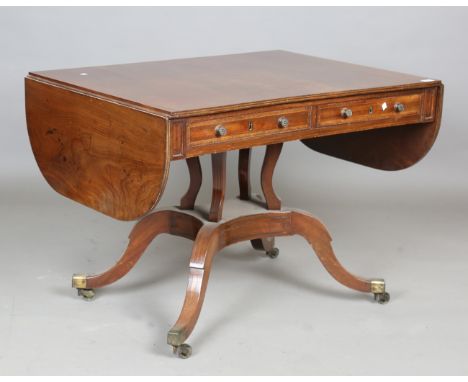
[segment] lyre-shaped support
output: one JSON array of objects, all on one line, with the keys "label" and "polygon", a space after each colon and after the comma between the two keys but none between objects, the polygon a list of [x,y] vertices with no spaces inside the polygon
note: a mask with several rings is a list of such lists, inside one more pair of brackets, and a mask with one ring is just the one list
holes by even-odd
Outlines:
[{"label": "lyre-shaped support", "polygon": [[[267,209],[272,210],[277,210],[281,208],[281,201],[276,195],[273,189],[273,181],[272,181],[274,170],[282,149],[282,143],[267,146],[261,172],[261,184]],[[240,192],[239,198],[242,200],[251,200],[250,169],[251,148],[239,150],[238,171],[239,188]],[[275,241],[274,237],[265,237],[251,240],[251,243],[254,249],[264,251],[271,258],[276,258],[280,252],[275,246]]]},{"label": "lyre-shaped support", "polygon": [[[274,191],[273,186],[273,176],[276,165],[282,150],[283,143],[267,145],[261,171],[261,185],[267,208],[270,210],[277,210],[281,209],[281,201]],[[238,173],[240,196],[238,197],[242,200],[251,200],[250,171],[250,166],[251,148],[239,150]]]},{"label": "lyre-shaped support", "polygon": [[264,160],[261,171],[261,185],[262,189],[265,199],[268,210],[277,210],[281,209],[281,201],[274,191],[273,186],[273,174],[283,146],[283,143],[276,143],[278,144],[267,145]]},{"label": "lyre-shaped support", "polygon": [[216,222],[221,220],[222,216],[225,195],[226,183],[226,152],[219,153],[211,154],[212,162],[212,196],[211,205],[208,218],[209,221]]},{"label": "lyre-shaped support", "polygon": [[180,200],[180,209],[193,209],[195,204],[196,198],[198,194],[202,184],[202,171],[199,157],[192,157],[186,159],[187,166],[188,166],[190,181],[188,190]]},{"label": "lyre-shaped support", "polygon": [[251,200],[250,170],[251,148],[248,148],[239,150],[238,167],[238,172],[239,192],[240,190],[239,197],[242,200]]}]

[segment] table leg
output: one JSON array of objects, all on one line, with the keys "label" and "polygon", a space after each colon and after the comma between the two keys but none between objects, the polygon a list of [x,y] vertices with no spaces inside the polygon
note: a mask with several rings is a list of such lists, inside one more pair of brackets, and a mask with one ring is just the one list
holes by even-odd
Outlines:
[{"label": "table leg", "polygon": [[[261,183],[266,205],[269,210],[281,209],[281,201],[276,195],[273,189],[273,184],[272,180],[275,167],[281,152],[283,143],[267,145],[261,172]],[[250,171],[250,165],[251,149],[247,148],[239,150],[238,174],[240,194],[239,198],[242,200],[251,200]],[[269,237],[265,238],[259,238],[251,240],[252,248],[263,251],[271,258],[276,258],[279,254],[279,250],[275,246],[275,241],[274,237]]]},{"label": "table leg", "polygon": [[189,188],[180,201],[180,209],[193,209],[195,204],[196,198],[198,194],[202,184],[202,171],[199,157],[194,157],[190,158],[187,158],[186,161],[188,167],[190,180]]},{"label": "table leg", "polygon": [[261,171],[261,185],[264,196],[266,201],[267,209],[272,210],[277,210],[281,209],[281,201],[275,193],[273,187],[273,182],[272,180],[275,167],[281,153],[283,143],[278,143],[276,144],[267,145],[264,159]]},{"label": "table leg", "polygon": [[313,216],[305,212],[294,210],[270,212],[243,216],[222,223],[205,225],[199,231],[195,240],[189,267],[189,281],[187,286],[185,300],[178,320],[168,333],[167,340],[168,344],[173,346],[174,352],[182,358],[187,358],[191,353],[191,347],[185,341],[193,331],[201,311],[211,270],[212,261],[217,252],[227,246],[241,241],[252,240],[259,237],[284,236],[299,234],[309,242],[322,264],[333,278],[342,284],[357,291],[374,293],[375,299],[381,303],[389,301],[389,295],[385,291],[385,283],[382,279],[369,280],[358,277],[347,271],[339,262],[335,255],[331,246],[331,237],[323,224]]},{"label": "table leg", "polygon": [[226,152],[219,153],[211,154],[212,162],[212,195],[211,206],[208,219],[210,221],[217,222],[221,220],[222,216],[225,195],[226,183]]},{"label": "table leg", "polygon": [[238,171],[239,191],[240,190],[239,198],[242,200],[251,200],[250,171],[250,166],[251,148],[247,148],[239,150]]},{"label": "table leg", "polygon": [[162,233],[167,233],[172,235],[179,236],[194,240],[203,223],[197,218],[191,215],[180,212],[168,210],[151,213],[138,222],[129,235],[129,243],[123,255],[115,265],[101,274],[94,275],[74,274],[72,280],[72,286],[77,289],[79,294],[87,299],[93,298],[95,293],[93,288],[100,288],[115,282],[128,273],[136,264],[148,246],[156,236]]},{"label": "table leg", "polygon": [[324,267],[333,278],[346,287],[363,292],[369,292],[374,294],[374,299],[382,304],[387,303],[391,296],[385,291],[385,282],[381,279],[376,279],[370,280],[361,278],[350,273],[343,267],[334,254],[331,244],[331,237],[323,224],[309,213],[302,211],[294,210],[291,215],[292,231],[296,234],[303,236],[313,248],[317,256]]}]

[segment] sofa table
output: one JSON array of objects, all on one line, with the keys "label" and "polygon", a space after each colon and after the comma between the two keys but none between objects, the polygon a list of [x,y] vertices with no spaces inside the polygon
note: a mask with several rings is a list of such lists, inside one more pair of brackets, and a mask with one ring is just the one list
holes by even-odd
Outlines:
[{"label": "sofa table", "polygon": [[[441,121],[443,90],[441,81],[282,51],[267,51],[251,53],[153,62],[34,72],[29,73],[25,80],[27,125],[31,146],[42,174],[53,189],[65,196],[113,218],[123,220],[139,220],[130,234],[128,247],[118,262],[103,273],[95,275],[74,274],[72,284],[84,298],[91,299],[95,290],[117,281],[131,270],[152,240],[161,232],[194,240],[189,269],[189,278],[185,299],[179,318],[168,334],[167,341],[179,357],[188,358],[192,348],[185,342],[193,330],[201,311],[213,258],[220,249],[233,243],[250,240],[254,248],[263,251],[272,259],[279,255],[273,239],[278,236],[300,235],[307,239],[325,268],[338,282],[354,290],[372,294],[380,304],[390,299],[382,279],[364,279],[351,274],[339,263],[332,250],[330,236],[323,224],[307,212],[283,207],[273,188],[272,177],[284,142],[300,140],[308,147],[316,151],[377,169],[398,170],[411,166],[427,153],[435,141]],[[189,187],[176,207],[152,210],[158,203],[165,187],[171,161],[185,159],[189,170]],[[266,149],[260,177],[263,194],[261,199],[251,196],[249,171],[251,148],[264,145]],[[238,150],[239,199],[224,201],[226,182],[226,152],[230,150]],[[212,154],[212,197],[210,206],[199,207],[195,202],[203,180],[199,155]]]}]

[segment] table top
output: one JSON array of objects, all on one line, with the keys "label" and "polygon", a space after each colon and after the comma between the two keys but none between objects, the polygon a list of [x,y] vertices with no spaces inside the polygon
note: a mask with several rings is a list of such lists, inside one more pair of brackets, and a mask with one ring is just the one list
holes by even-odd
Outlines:
[{"label": "table top", "polygon": [[29,138],[39,168],[51,187],[61,194],[96,210],[121,220],[131,220],[142,216],[156,206],[163,193],[169,172],[171,160],[188,159],[199,156],[299,140],[312,150],[377,169],[398,170],[411,166],[422,158],[433,145],[439,129],[442,109],[443,85],[437,80],[282,51],[259,52],[210,57],[36,72],[30,72],[25,81],[26,114]]},{"label": "table top", "polygon": [[255,106],[270,105],[311,100],[343,95],[363,94],[373,91],[395,90],[428,86],[427,81],[434,84],[438,82],[431,79],[379,69],[278,50],[217,56],[92,67],[45,71],[31,72],[29,76],[38,77],[72,87],[157,111],[170,116],[191,116],[218,111],[230,111]]}]

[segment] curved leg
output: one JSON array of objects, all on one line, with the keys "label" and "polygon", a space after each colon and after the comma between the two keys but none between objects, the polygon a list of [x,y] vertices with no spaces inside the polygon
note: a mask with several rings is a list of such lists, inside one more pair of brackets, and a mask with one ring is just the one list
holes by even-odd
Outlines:
[{"label": "curved leg", "polygon": [[252,240],[257,237],[264,236],[270,233],[274,235],[289,235],[290,221],[289,212],[280,212],[243,216],[218,225],[212,224],[206,225],[201,228],[196,238],[192,252],[189,271],[189,281],[187,286],[185,300],[178,320],[168,333],[167,340],[168,344],[173,346],[176,353],[186,358],[180,349],[190,349],[184,342],[194,329],[200,313],[204,299],[213,258],[219,250],[231,244],[246,240]]},{"label": "curved leg", "polygon": [[85,297],[92,297],[91,292],[85,292],[95,288],[99,288],[110,284],[118,280],[128,273],[136,264],[148,246],[157,235],[164,233],[183,237],[194,240],[203,223],[198,219],[190,215],[180,212],[169,210],[165,210],[149,214],[137,223],[129,235],[129,243],[123,255],[115,265],[103,273],[96,275],[73,275],[72,286],[78,289],[79,293]]},{"label": "curved leg", "polygon": [[264,196],[266,201],[267,209],[272,210],[277,210],[281,209],[281,200],[277,196],[274,191],[272,182],[273,174],[275,167],[280,155],[282,149],[283,143],[267,145],[264,160],[261,171],[261,185]]},{"label": "curved leg", "polygon": [[[264,159],[261,171],[261,185],[264,196],[267,209],[272,210],[277,210],[281,209],[281,201],[274,192],[272,180],[275,167],[280,155],[282,148],[282,142],[277,144],[267,145]],[[259,238],[251,241],[252,247],[257,250],[262,250],[272,259],[278,257],[280,251],[275,246],[275,240],[273,236],[268,238]]]},{"label": "curved leg", "polygon": [[[272,181],[273,172],[281,151],[282,143],[267,146],[264,161],[262,166],[261,179],[262,189],[266,199],[267,208],[272,210],[281,208],[281,201],[275,194],[273,190]],[[251,200],[250,181],[250,162],[251,148],[239,150],[238,175],[239,180],[240,200]],[[251,240],[252,248],[263,251],[271,258],[276,258],[279,254],[279,250],[275,246],[275,241],[274,237],[268,237]]]},{"label": "curved leg", "polygon": [[194,244],[190,261],[189,278],[184,303],[178,320],[168,333],[167,338],[168,344],[173,346],[174,352],[183,358],[187,358],[191,352],[190,346],[184,343],[193,331],[200,314],[204,300],[213,258],[219,250],[229,245],[246,240],[255,240],[259,237],[276,236],[285,236],[298,234],[306,238],[313,248],[321,262],[332,277],[345,286],[363,292],[370,292],[380,296],[385,293],[385,285],[383,280],[366,280],[353,275],[342,266],[334,255],[330,242],[331,238],[323,224],[311,215],[300,211],[277,211],[243,216],[218,224],[209,224],[202,227],[199,231]]},{"label": "curved leg", "polygon": [[[219,241],[218,230],[219,226],[207,225],[201,228],[195,240],[192,252],[189,271],[189,278],[184,303],[181,312],[177,321],[167,334],[167,344],[174,346],[175,352],[177,347],[181,346],[191,333],[198,319],[204,299],[213,257],[219,249]],[[197,263],[194,263],[193,259],[199,259]]]},{"label": "curved leg", "polygon": [[193,209],[195,204],[196,198],[201,187],[202,183],[202,171],[199,157],[194,157],[190,158],[186,158],[186,162],[188,166],[190,181],[189,188],[180,201],[180,209]]},{"label": "curved leg", "polygon": [[[239,150],[238,169],[238,177],[240,194],[239,195],[239,199],[244,200],[251,200],[250,172],[250,166],[251,148],[248,148]],[[260,238],[251,240],[251,244],[254,249],[258,250],[263,251],[271,258],[276,258],[279,254],[279,250],[275,246],[275,237],[268,237],[266,238]]]},{"label": "curved leg", "polygon": [[305,238],[313,248],[322,264],[332,277],[342,284],[352,289],[364,292],[381,293],[385,293],[383,280],[367,280],[354,275],[347,271],[341,264],[336,257],[331,246],[331,238],[325,226],[317,219],[310,214],[302,211],[295,210],[287,211],[265,213],[240,217],[226,222],[221,225],[223,241],[221,248],[240,241],[249,240],[253,238],[271,236],[282,236],[299,234]]},{"label": "curved leg", "polygon": [[249,148],[239,150],[238,171],[238,177],[240,194],[239,197],[242,200],[250,200],[251,196],[250,175],[250,161],[251,151],[252,150]]},{"label": "curved leg", "polygon": [[[239,195],[239,199],[244,200],[251,200],[250,170],[250,166],[251,148],[248,148],[239,150],[238,168]],[[264,251],[272,258],[277,257],[278,253],[273,254],[278,250],[274,248],[274,238],[270,237],[271,238],[262,238],[251,240],[251,244],[253,248],[257,250]]]},{"label": "curved leg", "polygon": [[212,154],[212,172],[213,184],[211,206],[208,218],[209,221],[216,222],[221,220],[224,202],[226,183],[226,152],[222,152],[220,153]]},{"label": "curved leg", "polygon": [[370,280],[364,279],[354,275],[349,272],[343,267],[334,254],[331,244],[331,237],[323,224],[317,219],[308,213],[301,211],[292,211],[291,221],[294,233],[301,235],[310,243],[322,264],[331,276],[341,284],[357,291],[374,293],[375,299],[380,303],[388,302],[389,298],[389,294],[385,292],[385,283],[382,279]]}]

